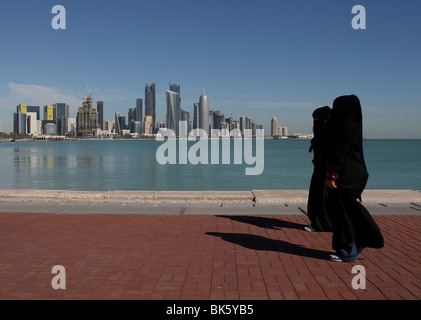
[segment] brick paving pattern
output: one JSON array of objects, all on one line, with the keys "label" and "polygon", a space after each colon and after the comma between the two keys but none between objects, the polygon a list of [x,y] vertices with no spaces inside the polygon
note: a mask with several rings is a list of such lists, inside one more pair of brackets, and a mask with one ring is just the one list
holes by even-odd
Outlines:
[{"label": "brick paving pattern", "polygon": [[[335,263],[325,259],[331,251],[331,233],[311,233],[301,229],[309,220],[304,216],[166,216],[118,215],[5,214],[0,214],[0,299],[118,299],[163,300],[290,300],[311,299],[354,300],[365,299],[417,300],[421,299],[421,216],[374,216],[385,237],[385,247],[381,249],[366,249],[356,263]],[[51,268],[56,265],[63,265],[66,271],[66,290],[54,290],[50,284],[54,276]],[[353,289],[351,284],[354,276],[351,269],[356,265],[362,265],[366,271],[366,289]]]}]

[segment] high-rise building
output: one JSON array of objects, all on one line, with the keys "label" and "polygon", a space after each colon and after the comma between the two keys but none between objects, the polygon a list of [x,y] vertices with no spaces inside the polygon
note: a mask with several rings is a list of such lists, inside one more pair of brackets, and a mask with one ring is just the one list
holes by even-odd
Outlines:
[{"label": "high-rise building", "polygon": [[232,122],[232,126],[230,130],[239,130],[240,126],[239,128],[240,125],[238,120],[233,120]]},{"label": "high-rise building", "polygon": [[128,112],[128,120],[127,127],[130,131],[130,133],[134,133],[136,132],[131,130],[135,130],[135,128],[132,123],[132,122],[136,121],[136,109],[130,108]]},{"label": "high-rise building", "polygon": [[130,128],[129,126],[130,132],[131,133],[137,133],[139,135],[143,134],[142,133],[142,125],[141,121],[132,120],[130,123]]},{"label": "high-rise building", "polygon": [[[58,103],[54,104],[55,113],[55,117],[56,129],[58,135],[64,135],[66,134],[68,130],[67,128],[67,124],[69,116],[69,106],[64,103]],[[92,102],[91,100],[91,104],[92,106]]]},{"label": "high-rise building", "polygon": [[175,84],[171,84],[170,82],[169,86],[169,90],[175,92],[179,94],[181,94],[180,89],[180,85]]},{"label": "high-rise building", "polygon": [[244,136],[245,124],[245,118],[244,116],[240,116],[239,119],[239,128],[241,132],[241,135]]},{"label": "high-rise building", "polygon": [[158,121],[157,124],[158,131],[160,129],[165,129],[166,127],[165,122],[161,121]]},{"label": "high-rise building", "polygon": [[68,133],[72,135],[70,136],[76,136],[76,118],[69,118],[67,122]]},{"label": "high-rise building", "polygon": [[135,109],[131,108],[129,108],[128,115],[128,123],[129,125],[131,121],[136,121],[136,116]]},{"label": "high-rise building", "polygon": [[271,135],[272,137],[275,136],[279,135],[278,130],[278,121],[276,117],[273,117],[271,120]]},{"label": "high-rise building", "polygon": [[166,117],[166,128],[173,130],[179,137],[179,122],[181,118],[181,100],[179,90],[180,92],[180,86],[175,85],[171,85],[170,87],[178,91],[167,90],[166,93],[167,108]]},{"label": "high-rise building", "polygon": [[44,120],[49,121],[54,121],[55,117],[55,109],[53,105],[46,105],[48,106],[44,106]]},{"label": "high-rise building", "polygon": [[126,118],[119,113],[117,111],[115,114],[115,133],[116,131],[117,135],[121,135],[123,134],[123,130],[126,130]]},{"label": "high-rise building", "polygon": [[211,129],[214,129],[214,112],[215,111],[211,110],[209,112],[209,127],[210,131],[209,131],[211,134]]},{"label": "high-rise building", "polygon": [[286,137],[287,135],[288,137],[288,127],[282,127],[282,136]]},{"label": "high-rise building", "polygon": [[37,120],[41,120],[40,117],[40,107],[38,106],[27,106],[27,112],[37,113],[36,114],[36,118]]},{"label": "high-rise building", "polygon": [[152,116],[147,116],[147,115],[145,116],[144,127],[143,125],[144,129],[144,134],[148,135],[152,134]]},{"label": "high-rise building", "polygon": [[98,114],[97,110],[92,108],[92,103],[93,99],[89,95],[82,104],[82,107],[78,109],[76,120],[76,126],[77,136],[82,137],[89,137],[97,135],[97,130],[99,126],[98,123]]},{"label": "high-rise building", "polygon": [[252,136],[255,137],[256,135],[256,123],[253,121],[252,120],[251,126],[252,132]]},{"label": "high-rise building", "polygon": [[231,131],[233,128],[233,120],[232,116],[228,118],[225,118],[225,122],[227,125],[228,130]]},{"label": "high-rise building", "polygon": [[182,133],[180,128],[180,136],[188,136],[189,132],[192,130],[191,127],[191,118],[190,113],[186,111],[181,109],[181,116],[180,120],[182,121],[186,121],[186,126],[182,129],[184,130]]},{"label": "high-rise building", "polygon": [[111,133],[114,127],[115,121],[116,120],[107,120],[105,123],[105,130],[107,130]]},{"label": "high-rise building", "polygon": [[208,99],[207,95],[204,93],[200,96],[199,105],[199,128],[203,130],[207,133],[207,136],[209,136],[209,108]]},{"label": "high-rise building", "polygon": [[156,119],[156,81],[154,81],[154,83],[145,85],[145,120],[147,115],[152,117],[152,122],[151,126],[152,130],[152,133],[155,133]]},{"label": "high-rise building", "polygon": [[[26,104],[19,104],[16,109],[16,111],[13,116],[13,132],[21,134],[29,134],[40,133],[38,128],[39,124],[37,121],[39,121],[40,110],[40,106],[29,106]],[[28,128],[28,125],[31,125],[31,128]],[[28,113],[30,114],[28,117]]]},{"label": "high-rise building", "polygon": [[222,112],[218,110],[213,112],[213,129],[216,129],[221,130],[222,128],[222,122],[223,124],[225,119],[224,114],[220,113]]},{"label": "high-rise building", "polygon": [[247,116],[245,119],[245,129],[252,129],[252,123],[251,118]]},{"label": "high-rise building", "polygon": [[199,103],[194,103],[193,116],[193,129],[198,129],[199,127]]},{"label": "high-rise building", "polygon": [[103,101],[97,101],[97,105],[98,119],[98,125],[101,130],[105,129],[104,128],[104,116]]},{"label": "high-rise building", "polygon": [[136,112],[135,110],[136,117],[136,121],[140,121],[143,122],[143,100],[139,98],[137,99],[136,100]]},{"label": "high-rise building", "polygon": [[18,111],[13,114],[13,133],[20,134],[26,134],[26,113],[20,112],[22,111]]},{"label": "high-rise building", "polygon": [[27,122],[26,123],[26,134],[37,135],[41,133],[40,123],[40,120],[37,120],[37,113],[35,112],[27,112],[26,117]]}]

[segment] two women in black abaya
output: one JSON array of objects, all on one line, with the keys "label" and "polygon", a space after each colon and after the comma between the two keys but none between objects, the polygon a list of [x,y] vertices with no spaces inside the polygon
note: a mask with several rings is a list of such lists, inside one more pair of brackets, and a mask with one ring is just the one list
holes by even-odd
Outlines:
[{"label": "two women in black abaya", "polygon": [[367,184],[368,174],[364,159],[362,128],[362,113],[359,99],[354,95],[337,97],[334,102],[326,127],[325,146],[328,192],[328,196],[325,203],[326,217],[330,220],[333,234],[332,241],[332,246],[336,253],[329,256],[329,260],[336,261],[353,262],[358,259],[358,255],[365,247],[380,248],[384,247],[384,240],[379,228],[368,211],[361,203],[361,195]]}]

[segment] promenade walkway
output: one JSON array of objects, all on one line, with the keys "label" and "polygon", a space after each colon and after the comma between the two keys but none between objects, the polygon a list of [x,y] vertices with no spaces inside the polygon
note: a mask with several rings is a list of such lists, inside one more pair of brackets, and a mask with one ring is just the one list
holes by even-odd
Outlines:
[{"label": "promenade walkway", "polygon": [[[356,263],[334,263],[326,259],[331,251],[331,233],[305,232],[302,227],[309,222],[305,214],[306,191],[256,190],[248,192],[168,193],[143,193],[121,192],[80,194],[69,192],[44,192],[26,191],[0,190],[0,299],[119,299],[164,300],[297,300],[317,299],[326,300],[420,300],[421,293],[421,192],[406,190],[367,190],[363,196],[363,202],[373,215],[385,237],[385,247],[381,249],[366,249]],[[56,274],[51,271],[56,264],[65,267],[65,289],[52,289],[52,281]],[[361,270],[365,270],[365,288],[355,288],[355,277],[362,277]]]}]

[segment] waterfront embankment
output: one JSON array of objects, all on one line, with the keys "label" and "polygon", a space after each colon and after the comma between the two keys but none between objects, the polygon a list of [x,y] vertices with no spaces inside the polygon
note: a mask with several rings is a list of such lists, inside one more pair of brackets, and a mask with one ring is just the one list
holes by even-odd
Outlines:
[{"label": "waterfront embankment", "polygon": [[[306,215],[308,190],[260,190],[238,191],[81,191],[59,190],[12,190],[0,189],[0,212],[51,213],[132,214],[159,215],[192,215],[203,214],[216,215],[220,214],[233,215]],[[409,190],[365,190],[363,194],[363,203],[373,215],[421,215],[421,191]]]}]

